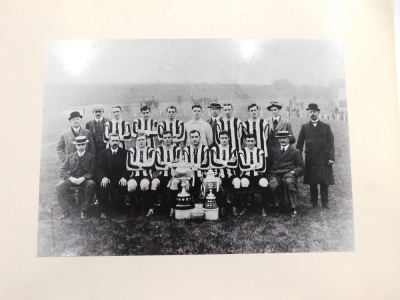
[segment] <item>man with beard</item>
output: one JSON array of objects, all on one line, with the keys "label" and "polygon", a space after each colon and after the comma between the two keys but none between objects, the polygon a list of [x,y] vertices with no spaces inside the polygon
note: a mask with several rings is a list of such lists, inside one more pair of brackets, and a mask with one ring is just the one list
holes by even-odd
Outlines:
[{"label": "man with beard", "polygon": [[94,157],[95,153],[95,145],[90,131],[81,127],[82,115],[78,111],[74,111],[70,113],[69,120],[71,124],[71,128],[65,131],[61,134],[58,142],[56,148],[57,153],[60,160],[63,163],[68,155],[76,151],[75,143],[76,137],[80,136],[84,136],[87,138],[89,145],[85,151],[91,153]]},{"label": "man with beard", "polygon": [[290,210],[291,217],[295,217],[297,213],[296,209],[297,205],[297,195],[298,189],[297,178],[302,176],[304,173],[304,164],[302,156],[299,150],[296,149],[290,145],[290,135],[288,131],[279,131],[275,136],[279,141],[280,145],[276,145],[272,150],[270,154],[272,164],[268,175],[269,187],[271,193],[274,206],[274,212],[275,216],[279,216],[279,204],[284,208],[289,208]]},{"label": "man with beard", "polygon": [[[123,204],[123,197],[126,193],[127,189],[127,181],[129,178],[129,173],[126,168],[127,151],[119,146],[119,136],[116,134],[110,134],[108,143],[109,145],[108,149],[103,150],[99,155],[97,162],[96,174],[97,182],[99,182],[99,206],[101,213],[100,218],[106,219],[108,214],[112,211],[115,213],[122,210]],[[108,200],[111,193],[111,202]]]},{"label": "man with beard", "polygon": [[68,192],[70,187],[82,187],[84,190],[84,194],[83,201],[81,205],[81,219],[87,219],[87,211],[89,208],[95,192],[95,183],[92,179],[94,175],[95,165],[94,156],[86,151],[86,146],[89,142],[85,136],[77,136],[73,143],[76,147],[77,151],[68,155],[64,161],[60,169],[60,177],[61,179],[56,188],[58,194],[58,198],[62,211],[62,213],[58,219],[64,219],[70,215],[70,209],[69,200],[71,196]]},{"label": "man with beard", "polygon": [[95,114],[95,118],[87,122],[85,128],[91,132],[93,137],[96,151],[96,159],[102,150],[106,149],[107,144],[104,140],[104,130],[106,122],[111,121],[103,116],[104,112],[104,105],[100,104],[97,104],[93,106],[93,113]]},{"label": "man with beard", "polygon": [[318,183],[320,186],[320,190],[322,207],[328,209],[330,208],[328,196],[328,190],[329,186],[334,184],[333,170],[332,166],[335,162],[334,137],[329,124],[326,124],[318,119],[320,110],[317,104],[310,103],[307,109],[310,116],[310,122],[302,125],[299,135],[296,148],[302,153],[305,144],[305,167],[304,184],[309,184],[310,186],[311,203],[312,207],[318,207]]}]

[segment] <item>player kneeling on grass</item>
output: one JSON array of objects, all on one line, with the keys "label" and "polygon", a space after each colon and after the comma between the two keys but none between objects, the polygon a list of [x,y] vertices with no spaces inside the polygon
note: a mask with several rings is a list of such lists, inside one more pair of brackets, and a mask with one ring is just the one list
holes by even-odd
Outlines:
[{"label": "player kneeling on grass", "polygon": [[229,145],[230,136],[228,131],[221,131],[219,134],[219,139],[220,143],[215,145],[211,149],[211,166],[213,170],[216,174],[215,176],[220,178],[222,183],[223,195],[217,195],[217,204],[220,209],[221,215],[224,215],[226,200],[228,193],[232,193],[234,189],[240,189],[240,179],[236,177],[235,170],[238,166],[237,153],[236,149]]},{"label": "player kneeling on grass", "polygon": [[[96,177],[99,184],[99,205],[101,213],[100,218],[105,219],[112,210],[115,214],[123,210],[123,196],[126,195],[127,183],[127,179],[129,179],[129,173],[126,168],[127,152],[124,148],[119,147],[120,141],[119,135],[111,133],[108,140],[109,148],[101,151],[98,157],[96,168]],[[111,201],[109,201],[109,197],[111,194]]]},{"label": "player kneeling on grass", "polygon": [[156,149],[156,154],[155,165],[159,173],[158,177],[154,178],[151,183],[150,199],[154,199],[157,197],[161,197],[167,193],[166,198],[161,202],[168,206],[170,212],[170,216],[172,216],[174,212],[175,200],[178,189],[175,191],[168,189],[168,185],[172,178],[174,170],[174,165],[180,161],[181,151],[180,147],[173,144],[173,139],[171,131],[163,131],[161,135],[162,135],[162,145]]},{"label": "player kneeling on grass", "polygon": [[154,167],[155,158],[154,149],[146,146],[146,135],[142,133],[138,133],[136,140],[137,146],[129,149],[127,161],[127,170],[132,172],[128,184],[128,193],[131,205],[132,205],[132,213],[140,208],[148,208],[147,216],[154,214],[154,199],[150,199],[149,194],[152,173],[151,169]]},{"label": "player kneeling on grass", "polygon": [[279,203],[282,208],[290,208],[291,217],[295,217],[297,213],[296,209],[297,205],[297,195],[298,187],[297,178],[303,176],[305,168],[301,152],[293,147],[289,144],[291,136],[288,131],[279,131],[275,136],[279,141],[280,145],[276,145],[270,154],[271,156],[272,165],[268,174],[269,186],[275,207],[275,216],[279,216]]},{"label": "player kneeling on grass", "polygon": [[70,187],[82,187],[84,190],[84,195],[81,207],[81,219],[87,219],[87,211],[91,204],[91,202],[94,196],[96,184],[93,180],[95,165],[95,161],[94,156],[86,151],[86,146],[89,142],[86,136],[77,136],[73,143],[76,147],[77,151],[68,155],[64,161],[60,169],[60,176],[61,180],[56,187],[58,195],[59,202],[62,209],[62,213],[57,219],[63,219],[69,216],[70,212],[70,208],[69,201],[71,197],[68,192]]},{"label": "player kneeling on grass", "polygon": [[[245,214],[249,206],[248,194],[249,188],[259,188],[263,190],[261,195],[262,199],[262,215],[266,217],[265,208],[267,205],[267,193],[268,181],[264,175],[266,168],[266,162],[264,152],[262,149],[255,147],[256,141],[256,135],[250,134],[246,136],[246,147],[239,151],[239,165],[241,172],[241,194],[235,193],[234,198],[233,210],[232,212],[234,216],[240,215],[241,216]],[[238,213],[239,206],[242,206],[242,211]]]}]

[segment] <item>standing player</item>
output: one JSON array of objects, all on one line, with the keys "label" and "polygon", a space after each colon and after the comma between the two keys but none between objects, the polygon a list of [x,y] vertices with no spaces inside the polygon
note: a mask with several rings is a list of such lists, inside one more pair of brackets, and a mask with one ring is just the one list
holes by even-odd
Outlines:
[{"label": "standing player", "polygon": [[171,132],[172,136],[172,143],[179,146],[184,140],[185,139],[185,135],[184,124],[182,121],[175,119],[175,116],[177,112],[177,108],[174,106],[169,106],[166,110],[167,116],[168,114],[168,119],[158,124],[158,137],[161,142],[163,139],[163,131],[167,131]]},{"label": "standing player", "polygon": [[[262,215],[266,217],[265,209],[267,202],[267,192],[268,182],[264,174],[266,168],[266,164],[265,155],[263,150],[257,147],[255,147],[256,143],[256,138],[254,134],[250,134],[246,136],[246,147],[239,151],[239,165],[241,172],[241,189],[245,194],[242,200],[242,205],[243,209],[239,214],[240,216],[244,215],[247,211],[249,205],[247,193],[250,187],[260,187],[264,190],[262,194]],[[238,196],[234,202],[233,213],[234,217],[238,215],[238,211],[239,201]]]},{"label": "standing player", "polygon": [[[106,122],[104,130],[104,142],[108,142],[111,133],[117,134],[120,138],[119,144],[118,146],[126,150],[127,149],[126,142],[130,140],[131,138],[131,134],[130,127],[129,123],[121,119],[121,116],[122,110],[121,106],[114,106],[111,108],[111,112],[113,116],[113,119],[107,122]],[[107,143],[107,149],[109,146]]]},{"label": "standing player", "polygon": [[[146,137],[144,133],[138,133],[136,140],[137,145],[129,149],[127,161],[127,170],[132,172],[128,184],[128,193],[132,207],[137,208],[138,206],[136,202],[140,202],[139,198],[143,206],[149,209],[146,216],[149,216],[153,213],[154,203],[153,199],[149,199],[149,191],[152,173],[151,169],[153,168],[155,161],[155,155],[154,150],[146,145]],[[138,184],[140,187],[140,191],[136,193]]]},{"label": "standing player", "polygon": [[191,140],[191,144],[183,149],[183,160],[192,165],[192,169],[194,172],[194,182],[192,182],[192,187],[190,190],[190,194],[194,196],[200,195],[201,185],[203,176],[205,171],[208,170],[210,161],[209,158],[209,150],[208,146],[200,143],[200,134],[197,130],[193,130],[188,134]]},{"label": "standing player", "polygon": [[242,122],[238,119],[232,116],[233,114],[233,106],[230,104],[223,104],[223,109],[225,113],[225,115],[221,123],[221,130],[224,130],[228,132],[230,137],[229,141],[229,145],[231,146],[238,151],[241,150],[241,141],[243,129],[242,126]]},{"label": "standing player", "polygon": [[255,135],[255,146],[260,149],[263,150],[265,157],[268,157],[267,149],[268,129],[268,124],[267,120],[261,119],[259,116],[260,113],[258,104],[251,104],[247,107],[250,114],[250,119],[244,122],[243,126],[245,134],[245,137],[250,134]]},{"label": "standing player", "polygon": [[219,139],[218,132],[222,130],[221,127],[222,127],[221,123],[222,119],[220,115],[222,107],[219,103],[213,102],[207,107],[211,109],[211,118],[206,122],[210,124],[213,134],[213,143],[214,145],[219,143]]},{"label": "standing player", "polygon": [[216,177],[220,177],[224,194],[225,195],[218,195],[217,200],[219,200],[218,206],[220,207],[221,215],[224,215],[224,207],[226,204],[226,197],[229,192],[233,192],[234,188],[236,190],[234,194],[240,189],[240,179],[236,177],[235,170],[238,165],[238,154],[236,149],[229,145],[230,137],[228,131],[220,131],[219,136],[220,144],[217,144],[212,147],[210,152],[211,162],[211,166],[214,172],[216,172]]},{"label": "standing player", "polygon": [[193,118],[189,121],[184,124],[187,137],[186,138],[186,146],[190,145],[192,140],[190,137],[190,133],[194,130],[198,132],[200,136],[199,139],[199,143],[203,145],[210,146],[213,142],[213,135],[211,126],[205,121],[201,118],[202,111],[202,107],[198,104],[192,105],[192,112]]},{"label": "standing player", "polygon": [[[173,173],[173,164],[180,162],[181,153],[181,149],[179,146],[172,144],[172,133],[169,131],[162,131],[162,138],[163,144],[157,148],[156,153],[155,165],[157,170],[159,170],[159,173],[158,177],[154,178],[151,183],[151,188],[150,195],[151,199],[155,199],[157,194],[161,194],[162,191],[169,190],[167,187],[172,177]],[[169,198],[167,204],[170,209],[170,216],[172,216],[174,212],[174,201],[177,191],[169,194]]]},{"label": "standing player", "polygon": [[132,128],[132,137],[135,138],[137,137],[139,133],[144,133],[147,137],[146,142],[148,147],[155,149],[155,144],[154,137],[157,136],[157,121],[151,118],[150,119],[151,114],[151,110],[149,106],[142,106],[140,109],[142,117],[137,119],[133,121]]}]

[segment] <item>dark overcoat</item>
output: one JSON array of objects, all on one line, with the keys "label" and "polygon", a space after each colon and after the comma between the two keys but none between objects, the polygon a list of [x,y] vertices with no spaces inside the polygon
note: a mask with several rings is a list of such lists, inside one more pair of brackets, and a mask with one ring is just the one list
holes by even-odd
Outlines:
[{"label": "dark overcoat", "polygon": [[96,121],[93,119],[87,122],[85,127],[88,130],[92,133],[92,136],[95,144],[97,155],[103,150],[106,149],[106,143],[104,140],[104,131],[105,123],[111,120],[104,117],[100,123],[101,126],[103,130],[100,136],[96,133]]},{"label": "dark overcoat", "polygon": [[[71,176],[75,177],[81,175],[75,174],[79,166],[79,157],[77,151],[68,155],[64,161],[60,169],[60,177],[62,180],[66,180]],[[87,179],[93,179],[95,167],[95,162],[94,157],[90,152],[85,151],[84,155],[82,156],[81,163],[81,167],[84,173],[83,177]]]},{"label": "dark overcoat", "polygon": [[[65,131],[60,135],[59,140],[56,146],[56,150],[59,158],[61,162],[64,162],[67,156],[77,151],[76,145],[72,143],[75,141],[75,136],[73,132],[71,126],[69,129]],[[85,150],[93,155],[95,155],[95,146],[92,135],[90,131],[81,127],[78,136],[86,136],[86,137],[89,142]]]},{"label": "dark overcoat", "polygon": [[106,177],[110,180],[112,185],[118,185],[119,181],[122,178],[129,180],[130,171],[129,173],[126,166],[128,152],[124,148],[119,147],[115,157],[112,157],[112,152],[110,148],[104,150],[100,152],[98,159],[96,163],[95,176],[99,184],[103,178]]},{"label": "dark overcoat", "polygon": [[334,179],[332,165],[327,164],[329,160],[335,160],[334,137],[329,124],[327,124],[319,120],[317,126],[313,126],[311,121],[302,125],[299,135],[296,147],[302,153],[305,144],[305,169],[304,184],[308,184],[312,185],[317,184],[326,184],[330,185],[334,184]]}]

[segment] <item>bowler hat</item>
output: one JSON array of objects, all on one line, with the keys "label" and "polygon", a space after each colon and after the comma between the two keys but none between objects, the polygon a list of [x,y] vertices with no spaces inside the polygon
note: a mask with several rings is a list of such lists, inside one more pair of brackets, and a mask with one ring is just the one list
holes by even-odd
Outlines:
[{"label": "bowler hat", "polygon": [[82,116],[78,111],[74,111],[70,113],[69,121],[70,120],[74,118],[78,117],[82,118]]},{"label": "bowler hat", "polygon": [[222,109],[222,107],[219,103],[215,102],[213,102],[207,107],[210,108],[217,108]]},{"label": "bowler hat", "polygon": [[309,110],[320,111],[320,109],[319,109],[317,104],[313,103],[311,103],[307,106],[309,107],[305,110]]},{"label": "bowler hat", "polygon": [[278,102],[274,101],[273,100],[269,106],[267,106],[268,111],[269,110],[273,107],[275,107],[279,109],[283,108],[282,107]]},{"label": "bowler hat", "polygon": [[76,145],[79,144],[85,144],[89,142],[86,137],[87,136],[78,136],[74,139],[76,140],[72,143]]},{"label": "bowler hat", "polygon": [[288,131],[278,131],[278,132],[275,136],[275,138],[281,138],[290,137],[293,135],[290,135]]}]

